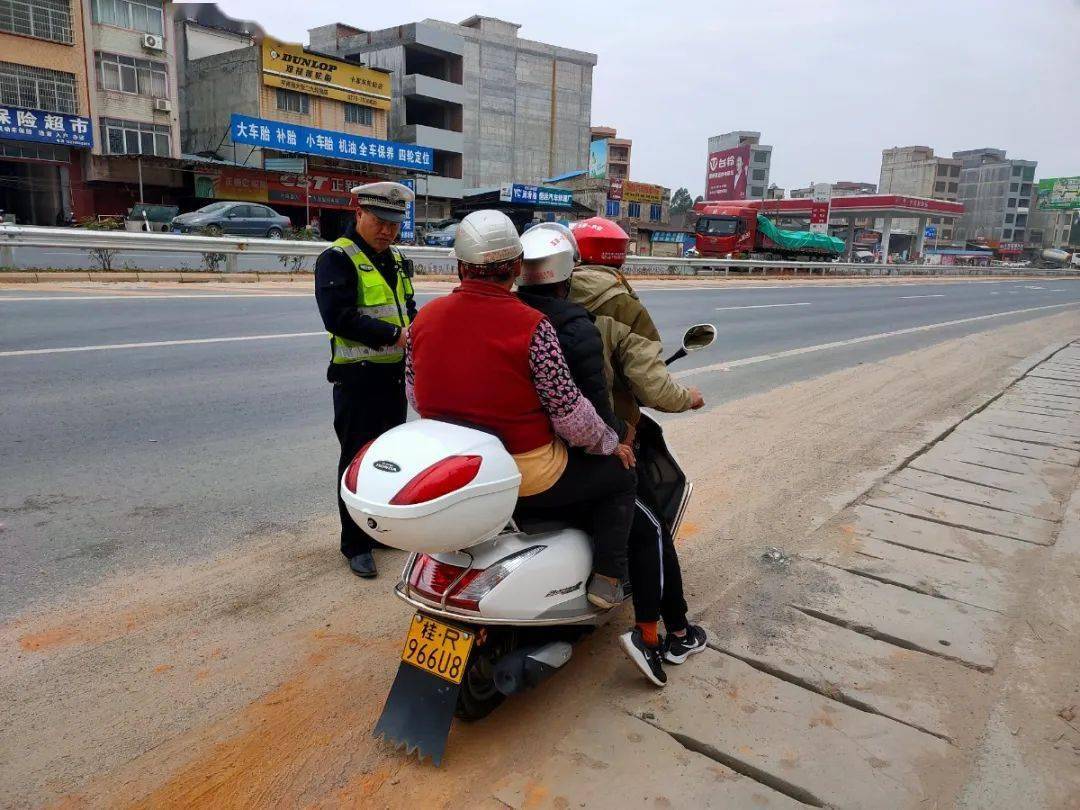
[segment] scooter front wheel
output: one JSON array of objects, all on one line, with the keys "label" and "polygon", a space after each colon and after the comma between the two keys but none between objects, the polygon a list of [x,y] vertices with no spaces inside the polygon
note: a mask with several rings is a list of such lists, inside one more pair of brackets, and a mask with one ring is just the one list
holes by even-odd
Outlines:
[{"label": "scooter front wheel", "polygon": [[494,682],[494,669],[492,659],[486,654],[474,655],[467,668],[459,691],[455,713],[457,717],[467,720],[477,720],[487,716],[505,700],[505,695],[499,691]]}]

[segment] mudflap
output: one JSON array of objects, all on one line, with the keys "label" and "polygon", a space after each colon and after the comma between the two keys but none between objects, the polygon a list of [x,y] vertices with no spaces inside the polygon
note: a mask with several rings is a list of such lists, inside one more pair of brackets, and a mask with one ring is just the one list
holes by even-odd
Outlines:
[{"label": "mudflap", "polygon": [[434,764],[440,767],[461,685],[454,684],[402,661],[374,731],[376,737],[382,737],[397,748],[404,747],[409,755],[416,751],[421,762],[426,755],[431,757]]}]

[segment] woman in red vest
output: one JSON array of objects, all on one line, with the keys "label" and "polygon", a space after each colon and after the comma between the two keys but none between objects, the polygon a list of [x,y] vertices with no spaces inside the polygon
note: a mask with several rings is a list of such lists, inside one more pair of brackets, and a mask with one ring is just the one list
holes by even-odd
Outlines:
[{"label": "woman in red vest", "polygon": [[601,419],[573,381],[553,327],[542,314],[523,303],[510,292],[521,266],[523,248],[513,223],[499,211],[479,211],[468,215],[457,229],[455,247],[461,284],[451,294],[423,306],[409,330],[406,348],[406,391],[413,408],[424,418],[444,419],[480,426],[498,435],[514,458],[522,475],[518,504],[525,509],[582,509],[596,548],[587,594],[590,602],[607,610],[623,600],[629,531],[633,518],[636,480],[633,453]]}]

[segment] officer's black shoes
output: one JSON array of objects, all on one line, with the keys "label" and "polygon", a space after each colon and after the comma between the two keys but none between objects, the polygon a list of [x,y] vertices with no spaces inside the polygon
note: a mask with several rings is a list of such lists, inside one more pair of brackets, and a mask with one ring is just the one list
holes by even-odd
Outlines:
[{"label": "officer's black shoes", "polygon": [[375,578],[377,575],[377,569],[373,555],[369,552],[362,552],[355,555],[349,559],[349,565],[352,572],[358,576],[364,578]]}]

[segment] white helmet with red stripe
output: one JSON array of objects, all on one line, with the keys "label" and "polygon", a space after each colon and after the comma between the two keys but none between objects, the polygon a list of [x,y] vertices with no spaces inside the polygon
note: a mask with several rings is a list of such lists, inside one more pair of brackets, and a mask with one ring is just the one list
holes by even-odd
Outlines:
[{"label": "white helmet with red stripe", "polygon": [[524,252],[522,268],[518,281],[519,286],[535,286],[552,284],[568,280],[575,266],[578,256],[577,244],[573,233],[564,225],[552,222],[535,225],[522,236],[521,241]]}]

